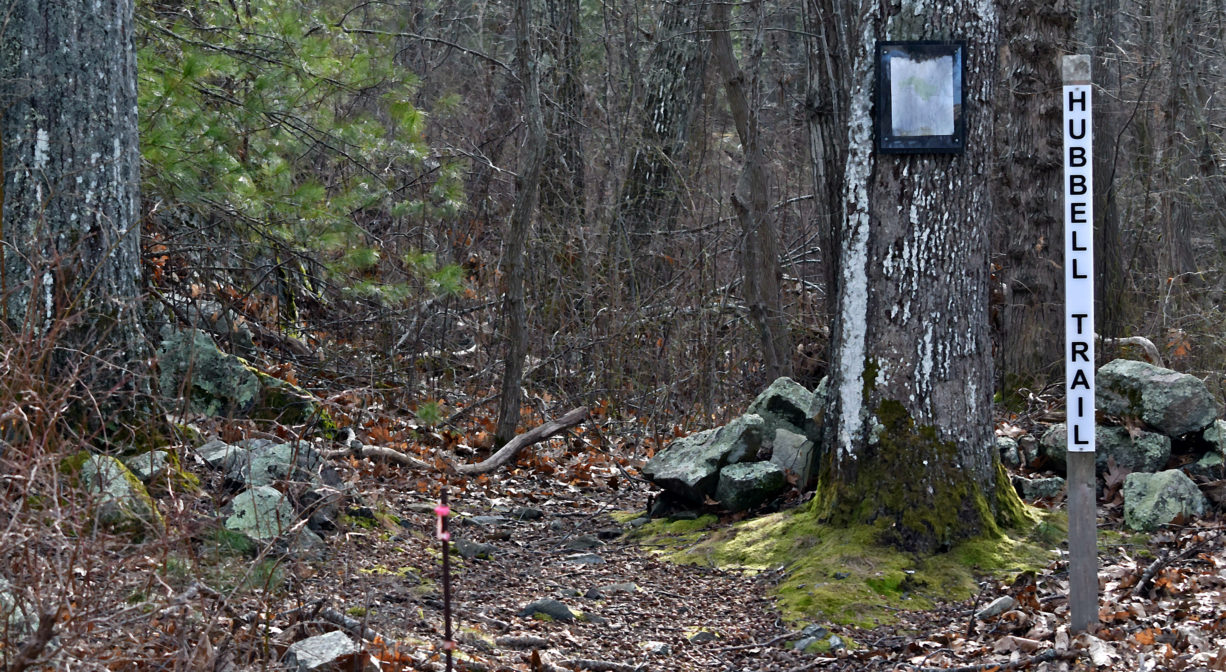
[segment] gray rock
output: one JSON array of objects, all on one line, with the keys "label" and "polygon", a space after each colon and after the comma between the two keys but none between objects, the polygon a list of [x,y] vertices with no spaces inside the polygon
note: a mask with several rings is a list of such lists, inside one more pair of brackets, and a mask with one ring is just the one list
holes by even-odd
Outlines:
[{"label": "gray rock", "polygon": [[594,535],[580,535],[567,541],[563,546],[566,550],[575,551],[586,551],[606,545]]},{"label": "gray rock", "polygon": [[1219,407],[1203,381],[1193,376],[1138,361],[1118,359],[1100,367],[1096,379],[1096,402],[1099,409],[1108,414],[1138,417],[1161,433],[1171,437],[1177,437],[1192,432],[1199,432],[1212,424],[1219,414]]},{"label": "gray rock", "polygon": [[186,399],[189,412],[213,416],[242,415],[253,407],[260,393],[259,376],[242,360],[219,349],[209,334],[194,328],[173,333],[163,341],[159,349],[160,388],[164,394],[169,395],[173,404],[178,399]]},{"label": "gray rock", "polygon": [[1007,467],[1012,468],[1020,467],[1023,463],[1023,457],[1017,441],[1008,437],[998,436],[995,440],[995,444],[1001,459],[1002,464]]},{"label": "gray rock", "polygon": [[1038,478],[1032,479],[1019,476],[1015,476],[1013,480],[1014,485],[1018,490],[1021,498],[1025,500],[1048,499],[1059,497],[1064,491],[1066,483],[1065,479],[1058,477]]},{"label": "gray rock", "polygon": [[815,444],[805,436],[786,429],[781,428],[775,431],[772,454],[770,461],[780,467],[786,475],[794,478],[797,488],[803,491],[816,485],[816,453]]},{"label": "gray rock", "polygon": [[542,599],[530,603],[521,609],[518,615],[522,617],[532,617],[539,613],[559,621],[571,621],[575,619],[575,616],[566,605],[557,600],[551,599]]},{"label": "gray rock", "polygon": [[[1164,435],[1142,430],[1134,440],[1126,427],[1099,426],[1095,428],[1096,440],[1096,473],[1100,476],[1106,473],[1110,460],[1114,459],[1116,465],[1134,471],[1154,472],[1163,468],[1169,459],[1171,452],[1171,439]],[[1067,427],[1063,422],[1051,426],[1041,439],[1040,444],[1044,456],[1048,458],[1058,472],[1065,473],[1067,468]]]},{"label": "gray rock", "polygon": [[1208,505],[1206,497],[1189,477],[1180,470],[1167,470],[1155,474],[1133,473],[1127,476],[1123,490],[1125,523],[1129,528],[1139,531],[1149,531],[1174,521],[1181,516],[1188,518],[1203,515]]},{"label": "gray rock", "polygon": [[593,565],[603,564],[606,562],[602,556],[592,553],[579,553],[571,555],[565,557],[563,561],[570,564]]},{"label": "gray rock", "polygon": [[638,591],[638,586],[632,582],[621,582],[604,586],[601,590],[606,593],[634,593]]},{"label": "gray rock", "polygon": [[302,388],[256,370],[244,360],[221,350],[207,333],[194,329],[168,332],[158,351],[160,389],[173,406],[184,399],[190,412],[213,416],[246,416],[264,419],[275,419],[286,424],[304,423],[320,414],[317,400]]},{"label": "gray rock", "polygon": [[478,515],[461,518],[461,524],[466,525],[472,525],[482,527],[491,527],[504,525],[509,522],[507,518],[501,516],[489,515]]},{"label": "gray rock", "polygon": [[246,464],[239,463],[235,480],[242,481],[250,487],[269,485],[280,480],[289,480],[313,484],[317,479],[317,473],[322,463],[322,457],[311,445],[302,442],[292,443],[274,443],[270,442],[251,448]]},{"label": "gray rock", "polygon": [[137,477],[115,457],[104,455],[90,455],[82,462],[80,475],[87,489],[96,496],[93,503],[97,508],[97,519],[104,524],[113,526],[140,528],[160,526],[162,519],[149,493]]},{"label": "gray rock", "polygon": [[170,454],[163,450],[152,450],[143,454],[129,457],[124,460],[124,465],[143,483],[147,484],[155,480],[164,478],[168,474],[170,466]]},{"label": "gray rock", "polygon": [[196,449],[197,456],[212,468],[227,471],[234,469],[239,460],[245,460],[249,451],[241,447],[233,445],[214,439]]},{"label": "gray rock", "polygon": [[699,644],[714,641],[717,639],[717,635],[713,632],[708,630],[700,630],[689,637],[689,642],[693,644]]},{"label": "gray rock", "polygon": [[831,635],[827,641],[830,651],[834,652],[845,648],[845,644],[841,638],[836,635]]},{"label": "gray rock", "polygon": [[1141,431],[1134,440],[1126,427],[1111,427],[1097,426],[1096,431],[1096,469],[1100,475],[1106,472],[1109,459],[1113,458],[1117,466],[1134,471],[1153,473],[1163,469],[1169,460],[1171,453],[1171,439],[1163,434]]},{"label": "gray rock", "polygon": [[819,440],[819,428],[810,413],[814,403],[814,394],[798,383],[787,377],[779,377],[748,406],[747,413],[760,416],[764,421],[763,434],[768,440],[773,439],[777,430],[782,429],[805,436],[811,440]]},{"label": "gray rock", "polygon": [[651,655],[664,656],[669,656],[672,652],[671,648],[667,643],[658,641],[644,641],[639,644],[640,648]]},{"label": "gray rock", "polygon": [[33,608],[20,597],[8,580],[0,575],[0,635],[7,633],[9,642],[21,642],[36,630],[38,623],[38,617]]},{"label": "gray rock", "polygon": [[1010,596],[1006,595],[997,598],[976,613],[976,618],[980,620],[986,620],[1002,614],[1014,608],[1017,604],[1015,599]]},{"label": "gray rock", "polygon": [[298,672],[346,671],[353,669],[356,657],[365,655],[361,646],[342,631],[334,631],[325,634],[308,638],[292,644],[286,651],[283,660],[289,669]]},{"label": "gray rock", "polygon": [[279,536],[294,525],[296,519],[293,507],[287,496],[270,486],[261,486],[242,491],[234,497],[230,505],[231,513],[224,522],[224,526],[228,529],[239,532],[256,541],[269,541]]},{"label": "gray rock", "polygon": [[1202,439],[1211,446],[1212,449],[1221,455],[1226,456],[1226,421],[1218,419],[1214,421],[1209,427],[1205,429],[1202,435]]},{"label": "gray rock", "polygon": [[1214,452],[1208,452],[1202,456],[1200,460],[1182,467],[1182,470],[1190,476],[1203,478],[1207,480],[1220,480],[1226,478],[1226,461],[1221,454]]},{"label": "gray rock", "polygon": [[541,520],[544,516],[544,512],[540,509],[532,507],[517,507],[512,510],[510,514],[513,519],[521,521]]},{"label": "gray rock", "polygon": [[457,538],[453,544],[456,552],[462,557],[466,559],[481,559],[490,560],[497,553],[498,549],[493,545],[462,538]]},{"label": "gray rock", "polygon": [[679,498],[694,503],[702,503],[706,497],[713,494],[719,479],[719,472],[722,467],[753,458],[762,444],[764,421],[759,415],[746,414],[722,427],[703,431],[672,442],[647,462],[642,471],[643,475],[660,487]]},{"label": "gray rock", "polygon": [[755,462],[730,465],[721,470],[715,497],[723,506],[731,511],[743,511],[761,504],[782,492],[786,487],[786,480],[783,470],[777,465],[771,462]]}]

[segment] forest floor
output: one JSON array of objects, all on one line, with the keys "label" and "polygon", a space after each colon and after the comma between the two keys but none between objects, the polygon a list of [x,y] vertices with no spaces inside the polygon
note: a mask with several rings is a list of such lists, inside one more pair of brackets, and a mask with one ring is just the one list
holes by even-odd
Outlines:
[{"label": "forest floor", "polygon": [[[452,539],[487,544],[481,557],[452,559],[451,597],[457,669],[512,670],[700,670],[796,672],[803,670],[1226,670],[1226,555],[1220,514],[1149,535],[1099,535],[1100,626],[1093,634],[1068,632],[1067,554],[1053,549],[1051,564],[1039,571],[982,577],[980,596],[921,611],[895,610],[892,621],[869,629],[835,624],[814,613],[811,623],[784,622],[773,596],[788,567],[756,573],[668,562],[654,547],[626,539],[628,513],[645,511],[651,487],[636,477],[636,462],[599,435],[577,433],[527,448],[513,467],[473,478],[450,477]],[[435,532],[438,475],[349,458],[333,462],[363,503],[330,538],[326,563],[299,563],[280,574],[275,589],[247,597],[251,612],[276,613],[272,648],[233,645],[230,664],[260,668],[293,640],[340,628],[362,636],[382,669],[443,669],[444,603],[440,546]],[[520,615],[529,602],[557,598],[579,616],[571,621]],[[1099,506],[1100,529],[1121,529],[1121,503],[1115,499]],[[975,618],[976,610],[1007,594],[1015,606],[988,621]],[[467,452],[458,435],[432,434],[450,452]],[[796,650],[795,642],[815,633],[822,645]],[[384,423],[369,433],[390,440],[398,433]],[[741,516],[723,516],[714,528],[730,526]],[[424,459],[439,452],[423,444],[416,448]]]},{"label": "forest floor", "polygon": [[[345,455],[330,462],[354,496],[329,535],[323,560],[285,559],[266,549],[226,552],[213,513],[224,497],[210,488],[161,496],[168,523],[164,536],[135,545],[117,538],[72,550],[58,549],[48,533],[31,527],[16,560],[29,568],[50,557],[53,571],[30,579],[47,585],[61,580],[74,595],[48,653],[61,646],[82,670],[279,670],[287,646],[311,636],[341,629],[359,641],[379,670],[442,670],[445,615],[442,560],[434,510],[444,479],[450,499],[452,539],[487,545],[478,557],[451,557],[450,601],[458,670],[619,672],[635,670],[799,672],[803,670],[1226,670],[1226,524],[1219,513],[1149,535],[1102,534],[1099,538],[1100,625],[1092,634],[1068,632],[1067,556],[1053,546],[1050,564],[1035,571],[979,577],[980,595],[920,611],[891,608],[892,618],[871,628],[840,625],[817,613],[803,622],[785,620],[774,597],[788,566],[757,572],[668,562],[658,541],[631,540],[629,520],[646,509],[652,488],[636,475],[648,439],[620,439],[615,423],[597,419],[561,437],[528,447],[512,466],[478,477],[445,476],[443,455],[477,460],[480,429],[438,431],[416,426],[412,419],[377,418],[356,423],[362,442],[401,450],[437,468],[415,469]],[[557,599],[578,615],[573,621],[522,615],[528,603]],[[1121,505],[1114,499],[1099,504],[1100,530],[1121,530]],[[1004,595],[1014,604],[1000,616],[980,621],[975,612]],[[210,428],[232,441],[246,432],[234,423]],[[745,517],[720,515],[710,534]],[[808,635],[822,642],[803,651],[794,644]],[[795,494],[784,508],[805,506]]]}]

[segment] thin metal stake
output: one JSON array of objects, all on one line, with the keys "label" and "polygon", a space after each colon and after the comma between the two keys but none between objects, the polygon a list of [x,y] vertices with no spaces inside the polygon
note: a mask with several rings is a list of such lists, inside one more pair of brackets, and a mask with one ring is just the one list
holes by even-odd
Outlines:
[{"label": "thin metal stake", "polygon": [[447,519],[450,513],[446,488],[444,487],[441,496],[440,505],[434,509],[437,516],[437,534],[442,543],[443,567],[444,638],[443,647],[445,652],[446,666],[446,672],[452,672],[453,666],[452,653],[455,647],[455,643],[452,638],[451,598],[449,548],[450,534],[448,530]]}]

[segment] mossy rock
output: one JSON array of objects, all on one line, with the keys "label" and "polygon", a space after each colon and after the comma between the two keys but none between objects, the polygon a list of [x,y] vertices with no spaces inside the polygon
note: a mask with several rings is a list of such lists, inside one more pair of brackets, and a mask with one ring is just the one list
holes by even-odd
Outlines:
[{"label": "mossy rock", "polygon": [[124,464],[114,457],[106,455],[93,455],[84,450],[64,462],[61,466],[78,479],[81,485],[92,495],[91,508],[92,514],[99,522],[112,528],[141,534],[164,527],[164,521],[152,498],[142,482]]}]

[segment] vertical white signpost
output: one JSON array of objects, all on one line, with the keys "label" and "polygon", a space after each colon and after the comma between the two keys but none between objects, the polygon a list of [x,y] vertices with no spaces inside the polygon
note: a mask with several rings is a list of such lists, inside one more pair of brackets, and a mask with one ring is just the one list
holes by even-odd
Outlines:
[{"label": "vertical white signpost", "polygon": [[1063,84],[1065,232],[1066,380],[1068,467],[1070,626],[1074,632],[1092,631],[1097,623],[1096,490],[1095,483],[1094,304],[1093,209],[1091,72],[1089,55],[1063,56],[1062,66]]}]

